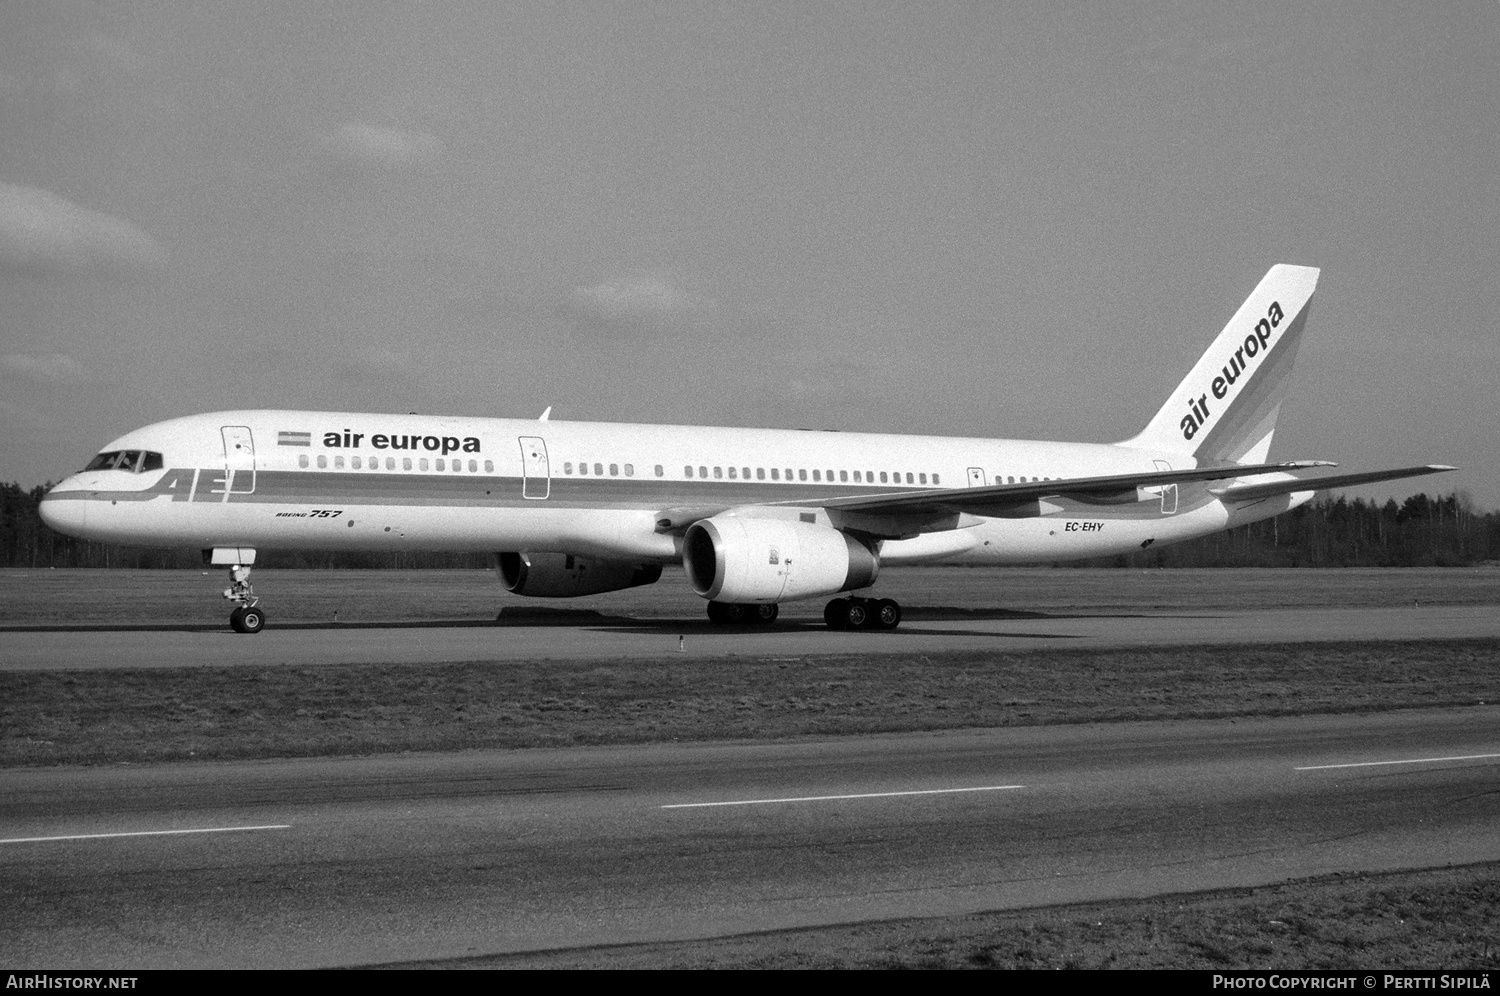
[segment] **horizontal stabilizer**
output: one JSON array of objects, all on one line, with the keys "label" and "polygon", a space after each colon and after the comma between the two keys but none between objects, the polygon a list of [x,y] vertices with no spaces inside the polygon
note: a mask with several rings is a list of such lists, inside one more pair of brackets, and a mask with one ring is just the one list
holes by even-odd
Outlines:
[{"label": "horizontal stabilizer", "polygon": [[1237,501],[1257,500],[1278,495],[1330,489],[1451,471],[1457,468],[1444,465],[1425,465],[1414,467],[1360,473],[1331,475],[1228,486],[1223,488],[1209,488],[1211,492],[1224,500]]}]

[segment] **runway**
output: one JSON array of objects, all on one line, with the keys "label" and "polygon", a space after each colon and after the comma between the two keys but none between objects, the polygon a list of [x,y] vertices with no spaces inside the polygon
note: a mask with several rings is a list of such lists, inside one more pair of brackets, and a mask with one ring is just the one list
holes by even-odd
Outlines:
[{"label": "runway", "polygon": [[0,671],[350,663],[433,663],[480,660],[642,659],[681,655],[684,660],[733,656],[792,656],[816,654],[914,654],[960,650],[1018,650],[1219,644],[1500,637],[1500,605],[1435,605],[1429,606],[1148,612],[1129,614],[1014,613],[1027,618],[986,618],[934,612],[908,620],[894,633],[828,631],[820,622],[795,620],[768,628],[718,629],[699,619],[636,619],[603,617],[570,625],[371,625],[302,624],[246,636],[217,628],[181,628],[0,630]]},{"label": "runway", "polygon": [[650,940],[685,939],[773,928],[964,912],[1270,882],[1331,871],[1380,870],[1500,859],[1500,722],[1496,707],[1373,715],[988,730],[765,744],[712,744],[0,772],[1,955],[9,963],[57,967],[260,967],[351,965]]}]

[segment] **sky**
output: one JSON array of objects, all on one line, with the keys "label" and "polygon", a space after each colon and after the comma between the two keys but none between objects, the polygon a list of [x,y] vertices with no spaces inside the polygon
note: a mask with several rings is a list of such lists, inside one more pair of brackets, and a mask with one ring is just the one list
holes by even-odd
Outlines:
[{"label": "sky", "polygon": [[0,480],[35,485],[76,471],[112,438],[148,422],[204,411],[250,407],[403,412],[615,421],[815,428],[1113,442],[1144,426],[1270,266],[1283,261],[1323,268],[1271,457],[1331,460],[1352,471],[1434,462],[1459,465],[1459,473],[1356,489],[1367,499],[1457,489],[1481,509],[1500,508],[1500,3],[1484,2],[920,3],[337,3],[11,0],[0,11]]}]

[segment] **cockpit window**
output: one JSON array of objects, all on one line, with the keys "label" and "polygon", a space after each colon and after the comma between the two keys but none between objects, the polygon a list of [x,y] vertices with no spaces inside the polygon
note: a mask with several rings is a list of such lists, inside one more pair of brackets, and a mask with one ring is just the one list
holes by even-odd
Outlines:
[{"label": "cockpit window", "polygon": [[160,470],[164,466],[162,454],[157,452],[129,450],[130,451],[111,451],[98,454],[84,469],[88,471],[103,470],[122,470],[138,473],[151,470]]}]

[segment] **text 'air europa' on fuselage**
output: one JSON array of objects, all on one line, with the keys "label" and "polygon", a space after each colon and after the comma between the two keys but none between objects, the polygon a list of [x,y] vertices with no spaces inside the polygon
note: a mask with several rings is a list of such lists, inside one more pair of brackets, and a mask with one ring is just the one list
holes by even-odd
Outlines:
[{"label": "text 'air europa' on fuselage", "polygon": [[1219,375],[1214,376],[1209,388],[1197,397],[1188,399],[1190,412],[1183,416],[1180,424],[1184,440],[1191,440],[1210,416],[1208,393],[1218,400],[1226,398],[1234,384],[1248,369],[1251,361],[1260,353],[1268,350],[1273,331],[1278,328],[1284,316],[1280,303],[1274,300],[1268,308],[1267,315],[1259,320],[1254,328],[1235,349]]},{"label": "text 'air europa' on fuselage", "polygon": [[[369,445],[375,449],[410,450],[426,450],[446,455],[453,452],[476,453],[481,452],[481,443],[478,437],[468,437],[398,434],[368,434]],[[324,448],[359,449],[368,435],[345,429],[341,432],[335,431],[326,432],[323,437]]]}]

